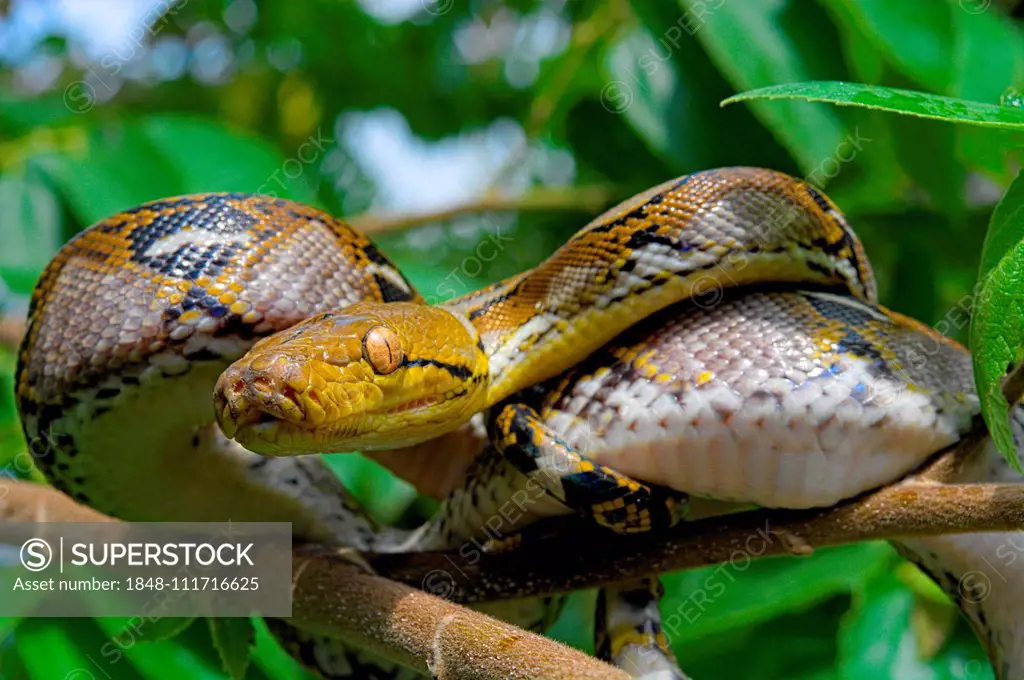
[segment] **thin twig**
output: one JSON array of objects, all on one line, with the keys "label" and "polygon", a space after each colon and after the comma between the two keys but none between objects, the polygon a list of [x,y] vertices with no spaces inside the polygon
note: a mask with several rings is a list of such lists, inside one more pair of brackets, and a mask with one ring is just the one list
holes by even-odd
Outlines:
[{"label": "thin twig", "polygon": [[493,174],[489,186],[492,190],[506,183],[513,170],[519,167],[528,159],[531,146],[549,126],[559,102],[565,101],[565,93],[582,67],[587,63],[594,50],[604,42],[613,40],[621,28],[628,25],[631,9],[624,0],[616,0],[612,2],[599,2],[589,17],[574,24],[567,48],[558,60],[556,69],[547,77],[537,84],[537,95],[533,98],[523,124],[524,136],[523,142],[513,149]]},{"label": "thin twig", "polygon": [[0,346],[16,349],[19,345],[25,329],[25,319],[11,316],[0,316]]},{"label": "thin twig", "polygon": [[490,193],[461,205],[430,212],[388,215],[361,214],[346,220],[350,225],[366,234],[377,234],[401,230],[420,225],[450,220],[461,215],[490,212],[515,211],[519,212],[572,211],[595,213],[608,204],[612,195],[611,187],[602,185],[555,188],[539,187],[519,196],[508,196]]},{"label": "thin twig", "polygon": [[590,17],[574,25],[568,46],[558,68],[539,91],[539,95],[532,100],[524,128],[527,139],[534,139],[547,127],[559,102],[565,98],[565,93],[582,68],[587,64],[592,51],[604,41],[613,41],[619,30],[630,25],[632,10],[624,0],[599,3]]}]

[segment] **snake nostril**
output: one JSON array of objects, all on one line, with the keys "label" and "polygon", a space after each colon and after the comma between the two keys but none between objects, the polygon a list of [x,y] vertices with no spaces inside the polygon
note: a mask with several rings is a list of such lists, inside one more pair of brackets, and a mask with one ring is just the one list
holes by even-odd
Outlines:
[{"label": "snake nostril", "polygon": [[231,385],[232,394],[237,395],[242,393],[245,391],[246,385],[245,381],[239,378],[233,381]]},{"label": "snake nostril", "polygon": [[258,391],[265,394],[270,394],[272,391],[272,386],[270,381],[267,377],[260,375],[253,378],[252,383],[254,388]]}]

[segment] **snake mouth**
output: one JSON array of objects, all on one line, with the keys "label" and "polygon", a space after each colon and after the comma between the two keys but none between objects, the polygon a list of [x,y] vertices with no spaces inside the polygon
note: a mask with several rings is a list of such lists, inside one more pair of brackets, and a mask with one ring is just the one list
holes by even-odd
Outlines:
[{"label": "snake mouth", "polygon": [[392,449],[420,441],[423,437],[403,432],[404,428],[396,429],[395,423],[405,423],[418,420],[432,420],[429,415],[446,401],[445,396],[430,396],[399,403],[388,408],[348,415],[326,423],[313,424],[295,416],[291,409],[280,409],[277,402],[270,404],[270,411],[265,408],[268,404],[248,404],[242,409],[226,400],[218,399],[217,415],[220,426],[226,437],[235,441],[250,451],[264,455],[281,456],[361,450]]},{"label": "snake mouth", "polygon": [[[297,442],[309,437],[309,431],[288,422],[279,420],[268,415],[264,418],[238,426],[233,433],[228,436],[246,449],[258,454],[276,456],[289,455],[303,453],[318,453],[320,449],[306,451],[296,448]],[[285,446],[280,442],[289,442]]]},{"label": "snake mouth", "polygon": [[214,392],[214,404],[216,418],[221,429],[229,439],[237,439],[239,433],[256,426],[266,426],[278,423],[291,422],[301,423],[306,416],[299,404],[294,389],[287,385],[283,385],[277,390],[270,389],[265,380],[260,380],[258,376],[255,380],[235,380],[228,383],[219,382]]}]

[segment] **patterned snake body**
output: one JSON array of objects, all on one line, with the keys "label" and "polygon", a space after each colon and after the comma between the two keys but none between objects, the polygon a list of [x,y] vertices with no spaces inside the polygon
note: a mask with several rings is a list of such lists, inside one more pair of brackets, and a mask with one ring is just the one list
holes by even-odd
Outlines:
[{"label": "patterned snake body", "polygon": [[[288,327],[315,312],[364,300],[403,301],[419,298],[398,271],[364,237],[320,211],[289,202],[253,196],[216,194],[167,199],[122,212],[88,229],[67,244],[48,266],[34,291],[16,377],[17,396],[27,440],[39,464],[58,488],[102,511],[138,521],[174,518],[184,521],[234,516],[244,507],[250,521],[294,521],[296,533],[314,538],[338,534],[323,518],[347,522],[351,516],[332,489],[321,495],[326,506],[311,512],[307,486],[325,482],[291,481],[272,463],[225,442],[214,426],[209,390],[229,362],[243,355],[257,338]],[[299,501],[282,503],[281,489]],[[370,531],[344,527],[343,535]]]},{"label": "patterned snake body", "polygon": [[[764,282],[821,283],[872,301],[876,295],[874,279],[860,243],[834,204],[808,184],[775,172],[753,168],[732,168],[693,174],[655,187],[597,217],[538,267],[477,293],[434,307],[364,303],[350,313],[326,314],[302,322],[292,332],[268,338],[222,375],[215,392],[218,420],[227,435],[258,453],[292,455],[319,451],[391,449],[431,439],[462,425],[475,412],[569,368],[640,319],[672,303],[729,287]],[[393,367],[374,364],[364,342],[370,329],[379,329],[391,355],[402,357]],[[450,334],[439,346],[423,329],[453,329],[462,326],[470,336]],[[442,384],[429,399],[416,386],[436,380]]]},{"label": "patterned snake body", "polygon": [[[854,298],[795,287],[777,291],[729,291],[707,308],[692,301],[680,303],[642,321],[571,370],[545,382],[522,397],[553,430],[601,464],[707,498],[782,508],[826,506],[904,476],[936,452],[958,441],[979,411],[968,351],[914,320]],[[893,542],[894,546],[931,576],[963,611],[987,650],[1001,679],[1024,677],[1024,622],[1016,606],[1024,600],[1024,532],[968,534]],[[424,527],[416,539],[424,546],[439,548],[466,541],[465,526],[487,527],[490,519],[506,514],[510,497],[529,512],[516,526],[570,511],[537,496],[535,484],[492,449],[478,461],[472,474],[505,483],[496,494],[492,484],[459,488],[446,500],[436,520]],[[957,482],[1023,482],[990,442],[983,453],[958,474]],[[1019,449],[1024,451],[1024,403],[1013,410],[1011,422]],[[801,390],[810,390],[808,398],[791,396]]]},{"label": "patterned snake body", "polygon": [[[632,328],[610,345],[561,377],[543,405],[545,421],[570,444],[589,451],[588,438],[602,442],[590,457],[623,473],[695,495],[783,508],[825,507],[901,477],[966,432],[979,408],[966,352],[949,340],[935,345],[932,334],[916,322],[850,296],[805,290],[781,292],[731,292],[711,306],[683,304]],[[922,347],[935,350],[923,363]]]},{"label": "patterned snake body", "polygon": [[[119,213],[93,226],[67,243],[47,266],[34,292],[16,375],[16,395],[27,442],[40,469],[57,488],[107,514],[133,521],[291,521],[296,540],[336,544],[359,549],[386,548],[408,538],[398,532],[383,533],[351,500],[345,488],[317,457],[269,458],[253,454],[225,437],[215,423],[211,393],[218,376],[259,338],[290,327],[311,315],[366,300],[395,303],[422,301],[398,270],[363,236],[323,212],[288,201],[238,194],[203,194],[164,199]],[[368,652],[270,620],[273,632],[297,658],[331,677],[388,679],[418,676]],[[525,627],[544,628],[557,608],[558,598],[540,598],[526,602],[479,607]],[[450,536],[453,546],[472,535],[474,525]]]},{"label": "patterned snake body", "polygon": [[[977,409],[966,352],[919,325],[874,305],[875,285],[861,247],[835,206],[806,183],[769,171],[742,168],[698,173],[653,189],[596,219],[540,267],[440,308],[423,308],[406,280],[365,238],[320,212],[285,201],[240,195],[201,195],[160,201],[111,217],[71,241],[46,270],[33,297],[29,328],[18,360],[17,395],[28,441],[50,480],[93,507],[127,519],[235,519],[292,521],[299,537],[368,548],[378,540],[374,528],[347,501],[343,489],[314,457],[262,458],[240,448],[278,454],[412,445],[456,428],[478,411],[546,378],[547,400],[536,405],[546,424],[596,459],[642,479],[701,495],[789,507],[820,506],[893,480],[957,437]],[[989,538],[961,537],[909,543],[907,549],[945,585],[977,567],[994,549]],[[987,600],[973,610],[960,599],[1007,677],[1020,677],[1022,635],[1004,603]],[[448,518],[418,537],[421,546],[475,533],[481,487],[471,484],[447,503]],[[612,345],[598,349],[641,319],[687,297],[694,300],[655,315]],[[1009,474],[994,458],[974,473],[981,479]],[[492,487],[512,494],[519,482],[509,468]],[[765,281],[814,289],[763,292]],[[936,349],[920,364],[920,344]],[[215,415],[234,442],[211,426]],[[216,380],[216,407],[208,398]]]},{"label": "patterned snake body", "polygon": [[[699,496],[767,507],[800,508],[830,505],[904,476],[936,452],[958,441],[980,410],[973,382],[970,355],[964,348],[914,320],[848,296],[794,287],[775,291],[728,291],[710,307],[687,300],[645,319],[566,373],[547,381],[523,396],[547,425],[598,463]],[[988,652],[1001,680],[1024,677],[1024,620],[1018,610],[1024,599],[1024,532],[967,534],[901,541],[892,544],[929,574],[963,611]],[[538,498],[530,479],[492,449],[475,464],[484,478],[506,480],[496,497],[490,486],[458,488],[446,501],[438,515],[463,519],[453,523],[439,519],[424,527],[419,540],[433,548],[458,544],[464,526],[484,527],[511,499],[525,499],[529,514],[521,524],[569,510]],[[957,474],[959,482],[1024,482],[990,442],[983,453]],[[1024,406],[1021,402],[1010,415],[1018,450],[1024,450]]]}]

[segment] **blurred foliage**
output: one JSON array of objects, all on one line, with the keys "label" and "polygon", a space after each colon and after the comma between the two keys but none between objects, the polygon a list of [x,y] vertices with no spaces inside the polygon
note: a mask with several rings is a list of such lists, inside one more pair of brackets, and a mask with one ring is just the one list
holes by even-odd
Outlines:
[{"label": "blurred foliage", "polygon": [[[564,209],[461,215],[374,237],[425,294],[438,301],[534,265],[594,214],[574,198],[574,187],[602,187],[609,203],[674,176],[705,168],[737,164],[767,166],[800,175],[827,189],[861,234],[879,279],[883,302],[965,342],[984,235],[993,207],[1019,168],[1024,132],[984,129],[797,100],[754,100],[721,108],[720,101],[746,90],[802,81],[849,81],[903,88],[997,105],[1009,88],[1024,89],[1024,43],[1014,0],[631,0],[509,0],[432,0],[263,2],[248,0],[186,0],[163,14],[146,10],[114,45],[90,50],[80,25],[54,23],[36,40],[26,37],[42,12],[56,16],[59,2],[0,1],[0,306],[21,314],[38,273],[62,242],[105,215],[147,200],[194,191],[259,191],[304,200],[341,215],[435,210],[490,195],[528,198],[536,189],[564,189]],[[664,622],[685,668],[696,678],[992,678],[981,648],[942,594],[884,544],[867,544],[822,551],[810,558],[745,561],[665,577]],[[208,626],[191,623],[177,639],[140,643],[116,620],[0,620],[0,678],[224,678]],[[411,526],[434,507],[379,467],[354,456],[330,456],[330,463],[378,518]],[[14,355],[0,348],[0,471],[30,478],[11,394]],[[255,650],[246,678],[307,678],[257,623]],[[593,592],[574,595],[552,634],[582,648],[590,648]],[[95,28],[109,19],[79,14],[77,22]]]}]

